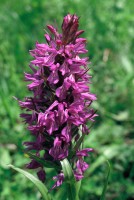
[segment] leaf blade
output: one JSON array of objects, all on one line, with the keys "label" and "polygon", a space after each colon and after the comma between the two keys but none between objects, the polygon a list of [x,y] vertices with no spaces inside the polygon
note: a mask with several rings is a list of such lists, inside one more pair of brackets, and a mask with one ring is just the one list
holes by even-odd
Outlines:
[{"label": "leaf blade", "polygon": [[7,166],[22,174],[34,183],[35,186],[36,184],[36,186],[40,192],[43,198],[43,200],[52,200],[50,196],[50,194],[48,194],[48,191],[45,185],[39,180],[34,176],[28,172],[19,168],[16,167],[12,165],[9,165]]},{"label": "leaf blade", "polygon": [[77,185],[78,187],[78,185],[75,179],[73,171],[69,162],[67,159],[63,159],[65,160],[61,161],[61,163],[63,171],[65,178],[66,183],[67,181],[68,195],[69,200],[79,200],[78,193],[79,191]]},{"label": "leaf blade", "polygon": [[54,168],[59,170],[60,168],[61,167],[56,164],[49,161],[44,160],[36,156],[31,153],[27,152],[24,153],[30,157],[30,158],[35,160],[39,163],[43,165],[44,167],[49,168]]}]

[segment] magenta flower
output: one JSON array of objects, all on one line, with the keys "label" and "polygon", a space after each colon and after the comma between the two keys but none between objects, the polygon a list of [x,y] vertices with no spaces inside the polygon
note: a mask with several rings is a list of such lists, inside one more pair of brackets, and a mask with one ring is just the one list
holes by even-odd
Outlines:
[{"label": "magenta flower", "polygon": [[[37,42],[35,49],[29,52],[35,58],[31,61],[30,66],[32,73],[25,73],[25,79],[31,83],[27,85],[29,90],[33,92],[33,97],[26,97],[24,102],[19,101],[21,108],[26,110],[26,112],[20,115],[28,125],[28,129],[34,137],[34,141],[24,143],[27,151],[34,151],[36,156],[53,165],[54,164],[59,168],[57,176],[52,178],[57,181],[53,187],[54,188],[61,185],[64,180],[64,175],[61,168],[60,161],[66,158],[72,163],[75,177],[77,181],[81,180],[85,171],[90,166],[84,161],[84,157],[93,149],[89,148],[80,150],[79,148],[72,154],[73,147],[74,147],[80,137],[79,129],[81,128],[83,134],[88,134],[90,131],[86,125],[87,121],[94,121],[95,113],[90,107],[91,103],[96,100],[96,96],[90,92],[89,84],[91,76],[87,73],[88,69],[88,57],[80,57],[80,54],[84,54],[88,52],[85,48],[86,43],[86,39],[78,37],[85,31],[81,30],[78,30],[79,22],[79,18],[75,15],[68,14],[68,15],[64,17],[62,25],[62,33],[60,34],[57,29],[50,25],[47,26],[51,34],[45,34],[47,44]],[[30,169],[38,169],[37,174],[40,180],[44,181],[46,176],[45,175],[44,166],[32,157],[31,162],[26,166]]]}]

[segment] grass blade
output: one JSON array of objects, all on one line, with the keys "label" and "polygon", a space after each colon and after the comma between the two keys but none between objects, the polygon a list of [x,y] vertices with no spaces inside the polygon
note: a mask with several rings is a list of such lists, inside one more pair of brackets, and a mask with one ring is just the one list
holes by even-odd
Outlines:
[{"label": "grass blade", "polygon": [[102,193],[100,200],[105,200],[105,195],[108,183],[108,181],[110,173],[110,164],[108,160],[107,159],[108,170],[106,179]]}]

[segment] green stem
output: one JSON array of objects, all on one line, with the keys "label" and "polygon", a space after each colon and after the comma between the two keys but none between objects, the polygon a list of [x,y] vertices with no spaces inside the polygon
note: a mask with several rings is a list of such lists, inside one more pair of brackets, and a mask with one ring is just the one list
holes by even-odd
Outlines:
[{"label": "green stem", "polygon": [[74,192],[73,185],[69,183],[67,185],[68,199],[69,200],[79,200],[78,193],[74,196]]}]

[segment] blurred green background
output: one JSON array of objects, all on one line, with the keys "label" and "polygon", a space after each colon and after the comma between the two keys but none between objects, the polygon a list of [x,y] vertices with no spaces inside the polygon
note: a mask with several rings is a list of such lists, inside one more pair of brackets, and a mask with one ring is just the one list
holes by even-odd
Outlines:
[{"label": "blurred green background", "polygon": [[[28,132],[19,117],[20,111],[18,104],[11,96],[15,96],[21,99],[28,93],[24,79],[23,72],[29,70],[28,66],[31,58],[28,51],[34,48],[35,41],[44,42],[44,29],[47,24],[57,24],[59,28],[63,18],[68,12],[77,14],[80,18],[80,28],[85,30],[84,36],[87,40],[88,55],[91,62],[92,85],[91,90],[97,94],[98,100],[93,104],[94,108],[98,110],[99,117],[96,119],[96,123],[90,134],[85,140],[85,147],[94,147],[95,151],[87,160],[91,165],[90,169],[86,172],[86,178],[82,181],[82,185],[80,193],[80,199],[85,200],[98,200],[102,190],[105,179],[107,168],[105,160],[108,159],[111,164],[111,172],[106,197],[107,200],[130,200],[134,199],[134,126],[134,71],[133,67],[134,59],[134,0],[65,0],[25,0],[21,1],[15,0],[0,0],[0,200],[39,200],[40,196],[33,184],[21,175],[7,168],[6,164],[11,163],[18,167],[24,168],[28,160],[21,151],[22,144],[29,136]],[[53,192],[56,200],[65,199],[63,190],[58,189]],[[52,183],[51,179],[54,172],[49,170],[47,186],[51,187]]]}]

